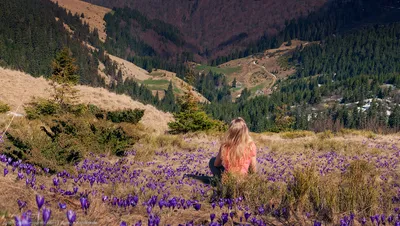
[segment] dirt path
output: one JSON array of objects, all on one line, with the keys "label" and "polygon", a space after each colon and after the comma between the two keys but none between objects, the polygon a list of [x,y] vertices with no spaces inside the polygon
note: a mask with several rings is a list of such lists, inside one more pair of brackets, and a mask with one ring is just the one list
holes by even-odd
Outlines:
[{"label": "dirt path", "polygon": [[261,68],[265,73],[266,74],[268,74],[271,78],[272,76],[272,82],[270,86],[271,87],[266,88],[268,89],[272,89],[272,88],[276,82],[277,78],[277,76],[267,70],[266,70],[265,66],[262,66],[257,63],[254,61],[253,61],[255,65]]}]

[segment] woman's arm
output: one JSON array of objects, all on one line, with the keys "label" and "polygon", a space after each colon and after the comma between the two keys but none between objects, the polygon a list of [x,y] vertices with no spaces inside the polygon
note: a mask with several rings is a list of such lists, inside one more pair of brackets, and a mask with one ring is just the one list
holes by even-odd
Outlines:
[{"label": "woman's arm", "polygon": [[256,173],[257,171],[257,167],[256,152],[257,152],[255,144],[253,142],[252,149],[252,155],[250,165],[250,169],[252,173]]},{"label": "woman's arm", "polygon": [[252,173],[256,173],[257,171],[257,163],[256,156],[253,156],[251,159],[250,165],[251,171]]},{"label": "woman's arm", "polygon": [[216,157],[216,159],[214,163],[215,168],[216,167],[220,167],[222,165],[221,152],[221,148],[220,148],[218,153]]}]

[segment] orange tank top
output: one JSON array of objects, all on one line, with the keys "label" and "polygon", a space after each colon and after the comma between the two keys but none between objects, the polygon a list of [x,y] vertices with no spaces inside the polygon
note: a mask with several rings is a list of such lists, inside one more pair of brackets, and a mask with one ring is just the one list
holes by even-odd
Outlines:
[{"label": "orange tank top", "polygon": [[256,146],[254,142],[253,142],[250,147],[250,153],[244,157],[245,158],[240,161],[240,165],[233,168],[229,163],[230,162],[226,161],[228,157],[229,149],[226,151],[224,156],[221,156],[222,160],[222,164],[224,167],[226,172],[239,172],[242,174],[247,174],[248,172],[249,167],[251,163],[251,158],[255,156],[256,156]]}]

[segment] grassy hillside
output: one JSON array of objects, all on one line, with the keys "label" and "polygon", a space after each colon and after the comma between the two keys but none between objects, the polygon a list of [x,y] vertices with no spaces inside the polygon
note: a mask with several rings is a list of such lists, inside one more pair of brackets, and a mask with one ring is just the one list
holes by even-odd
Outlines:
[{"label": "grassy hillside", "polygon": [[51,0],[55,3],[58,3],[58,5],[66,9],[70,10],[72,14],[76,13],[81,16],[81,19],[90,26],[91,30],[95,30],[96,29],[99,35],[100,40],[104,42],[106,39],[107,33],[106,35],[105,28],[104,17],[107,13],[111,12],[111,9],[91,4],[78,0]]},{"label": "grassy hillside", "polygon": [[[157,131],[162,133],[168,128],[167,123],[172,120],[172,115],[158,110],[154,107],[150,105],[145,105],[137,101],[131,100],[133,99],[126,95],[118,95],[102,88],[94,88],[86,86],[78,86],[79,94],[79,102],[86,104],[93,104],[108,110],[114,110],[128,108],[132,109],[137,108],[144,109],[145,113],[143,119],[140,121],[151,131]],[[41,77],[39,78],[35,78],[28,74],[3,68],[0,67],[0,86],[2,90],[0,94],[0,99],[11,106],[11,111],[16,111],[16,109],[19,105],[29,103],[34,98],[49,98],[51,94],[51,87],[48,81]],[[23,113],[23,108],[22,108],[16,113]]]}]

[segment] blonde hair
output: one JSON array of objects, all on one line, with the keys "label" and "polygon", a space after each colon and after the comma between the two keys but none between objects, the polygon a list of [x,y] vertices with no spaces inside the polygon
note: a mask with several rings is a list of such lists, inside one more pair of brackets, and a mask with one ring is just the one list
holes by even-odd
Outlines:
[{"label": "blonde hair", "polygon": [[252,138],[250,137],[248,128],[244,120],[240,117],[231,121],[229,128],[225,136],[221,146],[221,154],[222,160],[224,164],[229,164],[229,167],[233,169],[235,168],[239,168],[242,163],[250,153],[251,144],[253,143]]}]

